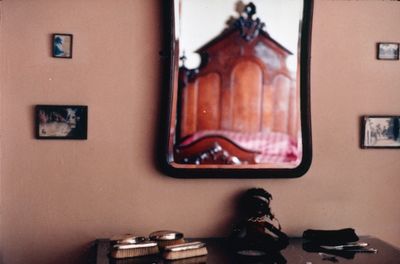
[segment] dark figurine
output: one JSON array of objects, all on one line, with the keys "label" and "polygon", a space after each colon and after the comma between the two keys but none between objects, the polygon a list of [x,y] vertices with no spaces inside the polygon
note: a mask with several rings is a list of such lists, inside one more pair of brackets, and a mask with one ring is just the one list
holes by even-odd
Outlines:
[{"label": "dark figurine", "polygon": [[270,201],[272,200],[272,196],[266,190],[259,188],[253,188],[246,191],[242,197],[240,198],[239,207],[240,212],[244,214],[244,220],[234,228],[231,237],[232,247],[239,255],[256,256],[277,256],[282,258],[270,263],[286,263],[285,259],[278,252],[288,246],[289,240],[287,235],[281,231],[281,227],[278,220],[273,215],[270,208]]}]

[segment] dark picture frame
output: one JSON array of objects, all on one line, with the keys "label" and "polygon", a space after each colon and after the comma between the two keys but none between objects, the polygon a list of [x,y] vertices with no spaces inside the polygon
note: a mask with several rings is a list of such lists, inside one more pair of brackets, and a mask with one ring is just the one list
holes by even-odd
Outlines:
[{"label": "dark picture frame", "polygon": [[[301,67],[297,70],[299,93],[299,136],[302,146],[302,156],[298,164],[292,167],[259,163],[254,165],[247,163],[228,165],[223,164],[197,165],[191,158],[178,160],[174,153],[180,152],[176,147],[176,142],[183,142],[185,137],[176,138],[179,134],[177,126],[182,122],[179,112],[182,108],[182,104],[177,87],[182,80],[178,75],[181,67],[178,62],[186,57],[180,56],[179,39],[177,35],[179,19],[177,18],[180,7],[177,7],[178,0],[169,0],[164,2],[164,48],[160,54],[165,62],[163,80],[164,86],[162,92],[162,113],[160,117],[161,127],[161,139],[155,152],[157,163],[161,171],[172,177],[185,178],[290,178],[300,177],[305,174],[311,166],[312,156],[312,149],[310,103],[310,65],[311,33],[313,1],[299,0],[302,5],[301,22],[297,27],[297,31],[301,37],[298,41],[298,59],[297,63]],[[224,154],[218,146],[207,149],[207,153],[201,151],[199,156],[206,155],[212,158],[220,153]],[[247,5],[245,11],[249,13],[236,23],[247,25],[245,19],[256,17],[253,8]],[[200,55],[202,59],[199,68],[204,67],[210,57],[206,54]],[[186,72],[189,79],[195,77],[198,70]],[[226,138],[222,138],[221,144],[232,145]],[[220,135],[209,137],[205,135],[204,139],[216,140]],[[211,40],[210,44],[205,44],[206,49],[218,41]],[[255,34],[245,37],[247,41],[252,41]],[[241,32],[245,35],[249,32],[245,29]],[[196,146],[192,143],[188,143],[190,147]],[[256,26],[248,31],[255,30]],[[278,42],[274,43],[279,46]]]},{"label": "dark picture frame", "polygon": [[58,139],[87,140],[87,127],[88,107],[83,105],[35,105],[35,137],[38,139]]},{"label": "dark picture frame", "polygon": [[72,34],[58,33],[54,33],[52,36],[52,56],[55,58],[63,58],[70,59],[72,58],[73,44],[73,36]]},{"label": "dark picture frame", "polygon": [[361,148],[400,148],[400,116],[390,115],[372,115],[370,116],[363,116],[361,119]]},{"label": "dark picture frame", "polygon": [[377,59],[380,60],[399,60],[399,57],[400,43],[388,42],[379,42],[381,43],[377,43]]}]

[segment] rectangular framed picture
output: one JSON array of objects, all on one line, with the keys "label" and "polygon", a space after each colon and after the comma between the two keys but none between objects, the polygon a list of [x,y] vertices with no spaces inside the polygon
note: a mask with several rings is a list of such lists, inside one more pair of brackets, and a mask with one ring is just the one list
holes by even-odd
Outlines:
[{"label": "rectangular framed picture", "polygon": [[80,105],[37,105],[35,108],[35,135],[37,139],[87,139],[87,121],[88,107]]},{"label": "rectangular framed picture", "polygon": [[378,43],[377,46],[377,59],[382,60],[399,60],[399,48],[400,44],[398,43]]},{"label": "rectangular framed picture", "polygon": [[53,57],[58,58],[72,58],[73,34],[67,34],[55,33],[57,34],[53,34],[52,41],[52,53]]},{"label": "rectangular framed picture", "polygon": [[364,116],[362,119],[362,133],[361,148],[400,148],[400,130],[399,126],[400,122],[400,116]]}]

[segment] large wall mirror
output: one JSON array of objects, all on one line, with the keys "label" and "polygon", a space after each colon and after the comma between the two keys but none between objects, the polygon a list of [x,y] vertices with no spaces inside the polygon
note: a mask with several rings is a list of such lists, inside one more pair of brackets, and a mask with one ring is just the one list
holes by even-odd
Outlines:
[{"label": "large wall mirror", "polygon": [[254,178],[297,177],[303,175],[308,169],[311,163],[311,134],[309,90],[310,35],[312,8],[312,0],[254,0],[250,1],[228,0],[169,0],[168,4],[169,16],[169,60],[168,128],[166,132],[165,164],[169,175],[181,177],[205,177]]}]

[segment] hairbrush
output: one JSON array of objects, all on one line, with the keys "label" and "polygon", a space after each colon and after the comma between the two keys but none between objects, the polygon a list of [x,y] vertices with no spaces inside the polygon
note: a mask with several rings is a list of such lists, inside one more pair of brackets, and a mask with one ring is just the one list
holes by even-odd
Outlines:
[{"label": "hairbrush", "polygon": [[197,241],[195,242],[183,243],[183,244],[167,246],[165,247],[163,252],[162,253],[162,257],[167,260],[172,260],[188,258],[202,256],[207,255],[207,249],[205,245],[205,243]]},{"label": "hairbrush", "polygon": [[113,246],[110,254],[112,258],[120,259],[123,258],[128,258],[158,254],[159,252],[158,246],[156,242],[152,241],[144,241],[146,242],[120,244],[116,244]]},{"label": "hairbrush", "polygon": [[110,238],[111,245],[120,244],[135,244],[139,243],[147,241],[146,240],[146,238],[141,236],[135,236],[131,234],[125,234],[123,235],[117,235]]},{"label": "hairbrush", "polygon": [[184,236],[182,233],[176,231],[162,230],[160,231],[152,232],[149,236],[150,240],[157,242],[158,245],[160,249],[162,249],[167,246],[180,244],[185,243]]}]

